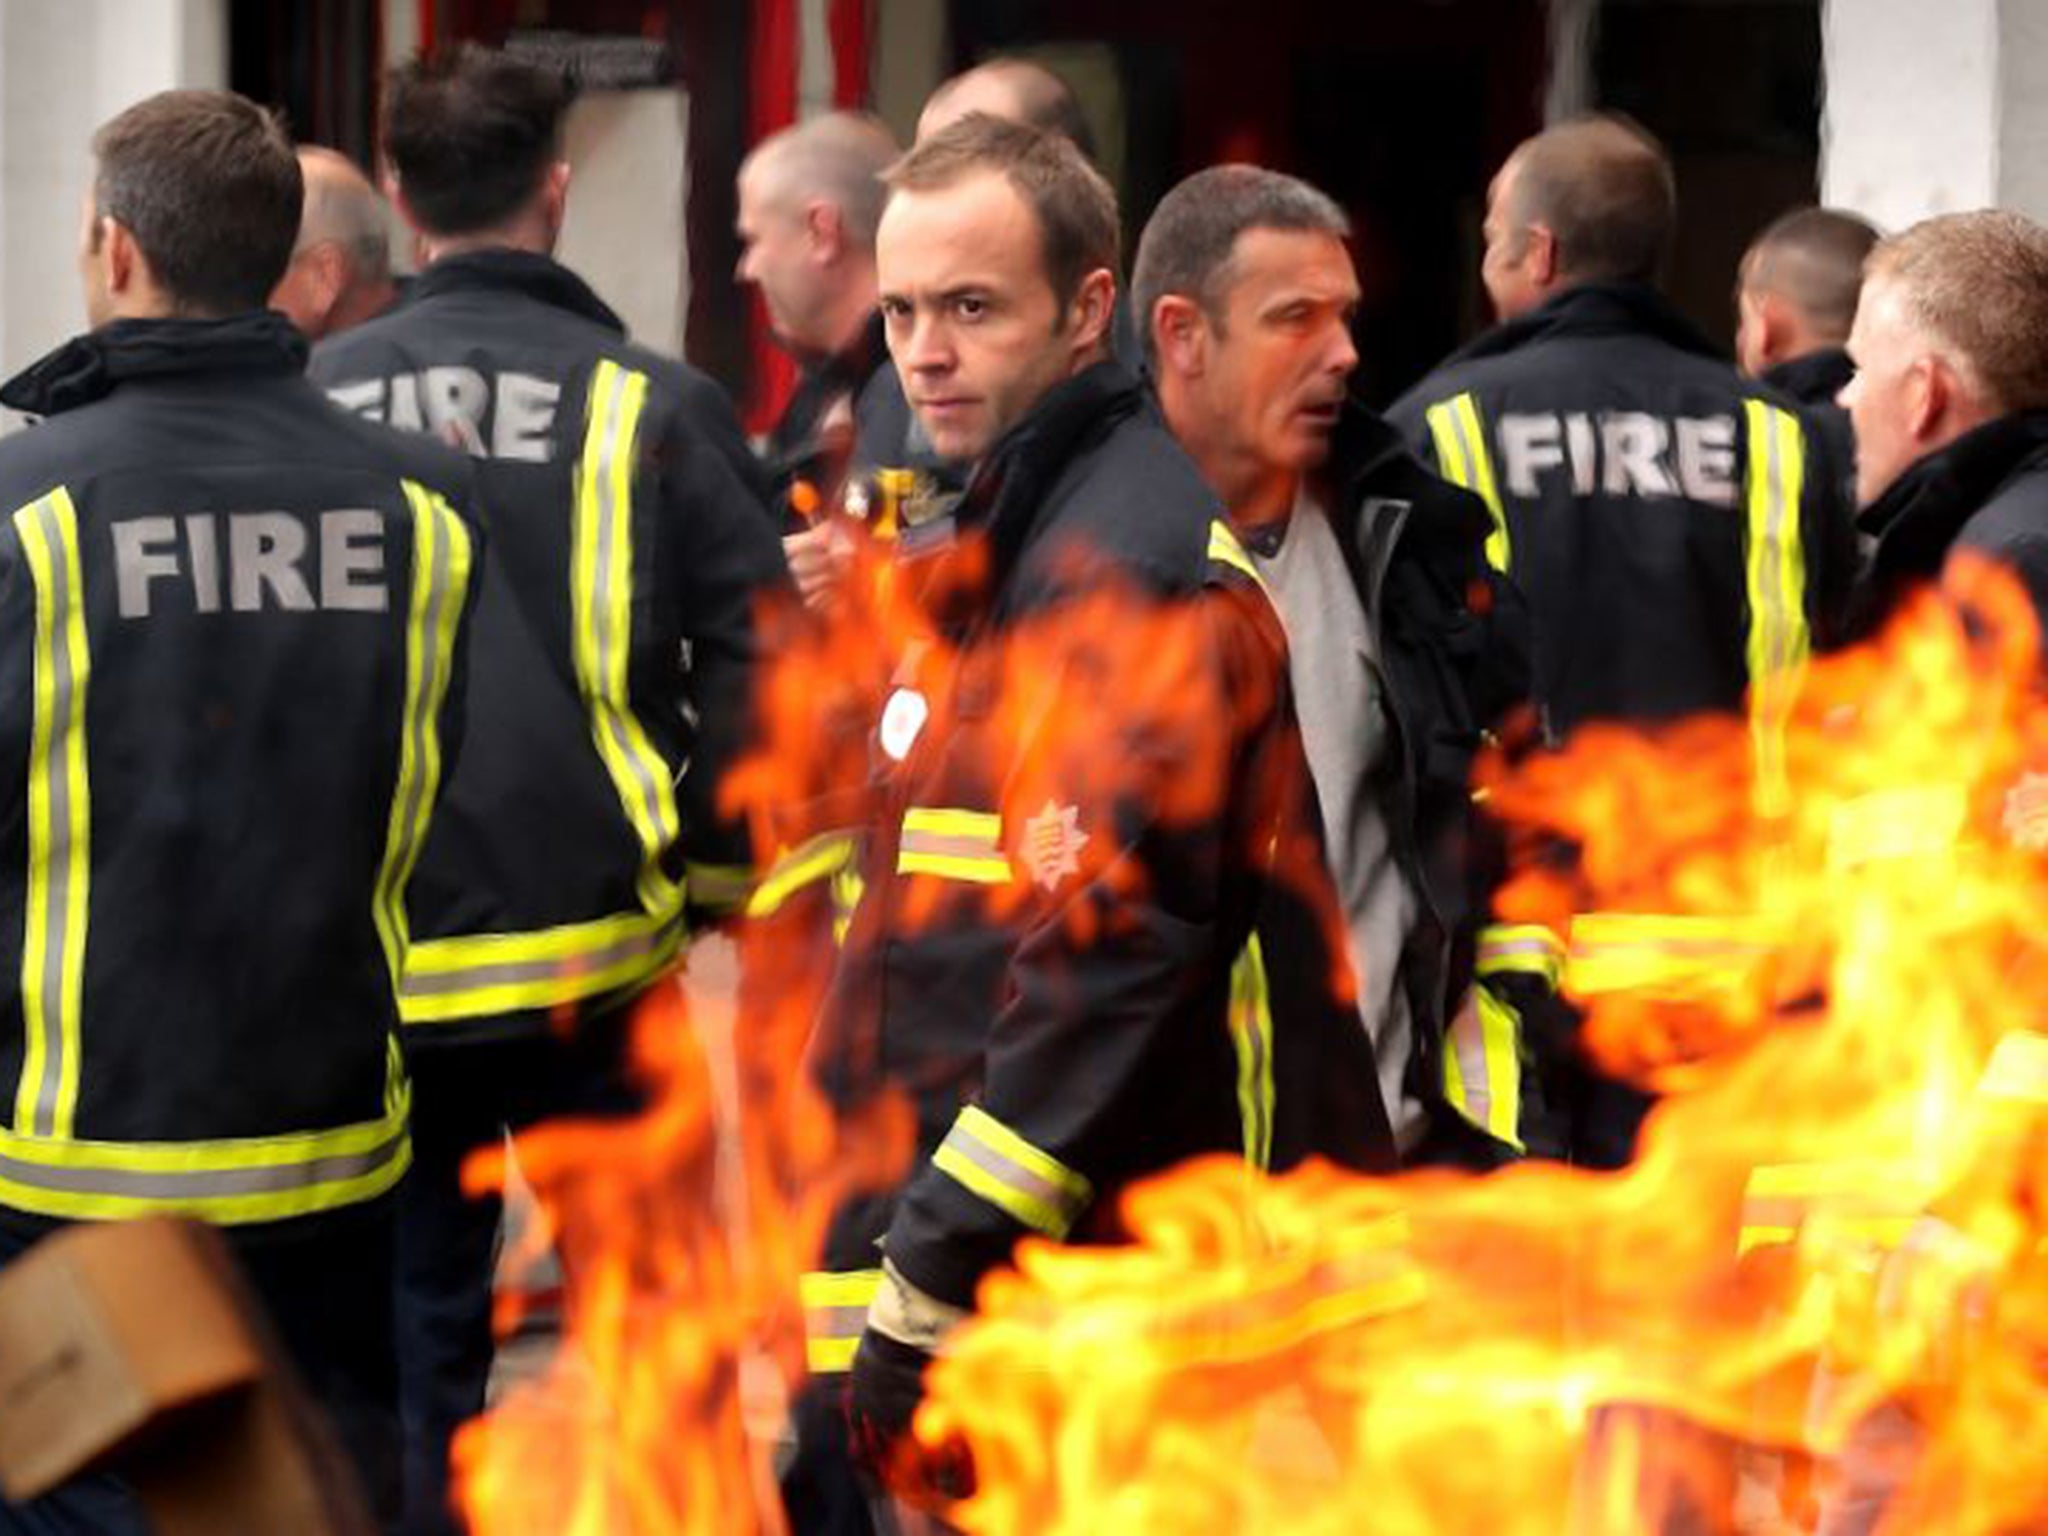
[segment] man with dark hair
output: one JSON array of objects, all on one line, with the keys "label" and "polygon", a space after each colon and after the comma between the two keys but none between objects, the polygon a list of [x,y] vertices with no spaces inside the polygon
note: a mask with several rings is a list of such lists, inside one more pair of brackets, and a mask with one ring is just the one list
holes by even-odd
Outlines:
[{"label": "man with dark hair", "polygon": [[388,309],[399,294],[392,275],[387,205],[354,162],[336,151],[318,146],[303,146],[297,151],[305,187],[304,208],[297,239],[288,267],[270,297],[270,306],[281,311],[313,342],[363,322]]},{"label": "man with dark hair", "polygon": [[[1652,284],[1674,222],[1671,169],[1660,147],[1634,124],[1600,117],[1549,128],[1511,153],[1489,190],[1482,278],[1503,323],[1461,350],[1393,407],[1389,418],[1443,475],[1482,496],[1492,514],[1491,563],[1513,577],[1530,602],[1534,635],[1534,697],[1546,737],[1556,741],[1588,721],[1660,722],[1704,711],[1751,710],[1760,796],[1779,792],[1784,711],[1813,638],[1837,621],[1854,554],[1837,468],[1809,424],[1766,392],[1746,385]],[[1546,1101],[1562,1108],[1563,1151],[1580,1160],[1610,1165],[1627,1159],[1645,1101],[1630,1091],[1582,1081],[1568,1060]]]},{"label": "man with dark hair", "polygon": [[1358,357],[1349,329],[1359,294],[1343,211],[1314,187],[1271,170],[1231,164],[1195,173],[1163,198],[1141,237],[1132,278],[1159,400],[1168,424],[1222,499],[1275,603],[1288,635],[1290,671],[1358,987],[1358,1013],[1378,1057],[1381,1092],[1407,1159],[1492,1165],[1521,1147],[1519,1045],[1499,1008],[1457,1007],[1470,990],[1485,892],[1475,868],[1469,769],[1483,738],[1527,686],[1519,597],[1484,559],[1490,520],[1480,499],[1429,474],[1383,421],[1345,398]]},{"label": "man with dark hair", "polygon": [[[305,340],[265,303],[289,258],[301,206],[300,172],[287,137],[255,104],[223,92],[177,91],[148,98],[101,129],[80,251],[90,331],[0,388],[0,403],[48,419],[1,444],[0,734],[7,741],[0,899],[14,913],[0,1056],[9,1120],[0,1130],[0,1264],[61,1223],[183,1214],[217,1224],[383,1513],[395,1513],[399,1484],[390,1194],[408,1166],[407,1084],[397,1045],[407,883],[454,747],[471,579],[482,552],[467,522],[468,467],[444,449],[344,417],[302,379]],[[22,1511],[0,1507],[0,1531],[139,1532],[141,1516],[118,1485],[86,1479]]]},{"label": "man with dark hair", "polygon": [[1803,405],[1817,426],[1828,434],[1832,455],[1842,475],[1853,478],[1854,445],[1847,416],[1835,399],[1854,373],[1845,346],[1856,313],[1865,260],[1880,236],[1870,224],[1853,214],[1825,208],[1800,208],[1778,218],[1756,238],[1742,260],[1738,277],[1736,355],[1740,370]]},{"label": "man with dark hair", "polygon": [[[1113,193],[1068,141],[977,113],[925,139],[894,168],[877,246],[882,311],[905,392],[938,451],[974,466],[958,505],[905,529],[897,545],[902,590],[931,594],[929,639],[904,660],[877,739],[887,769],[867,827],[863,890],[818,1038],[823,1079],[849,1110],[882,1093],[907,1093],[918,1111],[917,1156],[901,1189],[844,1208],[828,1236],[812,1356],[819,1369],[851,1369],[852,1422],[871,1464],[896,1472],[930,1352],[973,1304],[976,1284],[1030,1232],[1058,1238],[1114,1232],[1119,1191],[1135,1180],[1205,1151],[1283,1167],[1314,1151],[1384,1170],[1396,1158],[1365,1037],[1331,980],[1343,967],[1322,947],[1333,912],[1286,686],[1285,642],[1248,559],[1133,377],[1107,358],[1119,227]],[[830,1433],[827,1414],[799,1421],[799,1435]]]},{"label": "man with dark hair", "polygon": [[495,544],[480,598],[468,753],[421,857],[402,1010],[415,1078],[417,1163],[401,1202],[399,1312],[408,1443],[408,1519],[413,1530],[446,1530],[447,1450],[455,1427],[481,1410],[491,1358],[490,1283],[501,1210],[497,1199],[465,1200],[458,1175],[467,1153],[541,1117],[629,1106],[623,1056],[631,1001],[663,974],[687,934],[686,915],[711,919],[736,909],[749,885],[746,829],[719,812],[717,780],[742,746],[751,694],[757,602],[785,588],[786,572],[729,402],[698,372],[627,343],[620,321],[580,278],[551,259],[570,179],[557,142],[566,95],[554,77],[505,55],[467,47],[396,71],[386,91],[384,137],[394,202],[416,231],[427,262],[404,305],[318,348],[312,374],[344,407],[455,443],[478,461],[481,517]]}]

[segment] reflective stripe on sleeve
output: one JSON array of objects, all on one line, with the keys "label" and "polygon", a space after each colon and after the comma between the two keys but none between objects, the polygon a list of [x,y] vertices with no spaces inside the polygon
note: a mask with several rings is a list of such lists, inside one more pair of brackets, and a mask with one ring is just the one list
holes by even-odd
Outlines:
[{"label": "reflective stripe on sleeve", "polygon": [[1564,945],[1548,928],[1538,924],[1496,924],[1483,928],[1478,936],[1475,965],[1476,974],[1482,977],[1506,973],[1536,975],[1553,989],[1559,984],[1564,962]]},{"label": "reflective stripe on sleeve", "polygon": [[1512,1007],[1477,984],[1447,1030],[1443,1062],[1445,1099],[1463,1118],[1500,1142],[1520,1150],[1520,1018]]},{"label": "reflective stripe on sleeve", "polygon": [[1474,394],[1467,392],[1429,407],[1426,413],[1440,471],[1446,479],[1478,495],[1490,512],[1494,530],[1486,541],[1486,558],[1495,569],[1505,572],[1510,568],[1512,549],[1508,526]]},{"label": "reflective stripe on sleeve", "polygon": [[933,1159],[934,1166],[1023,1225],[1052,1238],[1061,1240],[1094,1196],[1089,1181],[1034,1146],[976,1105],[964,1107]]},{"label": "reflective stripe on sleeve", "polygon": [[748,866],[706,864],[692,861],[684,865],[685,885],[689,899],[698,908],[721,914],[736,912],[745,907],[754,884],[755,872]]},{"label": "reflective stripe on sleeve", "polygon": [[673,956],[684,934],[680,917],[633,913],[532,932],[457,936],[416,942],[410,947],[401,996],[401,1016],[408,1025],[446,1022],[498,1013],[546,1009],[633,987],[658,973]]},{"label": "reflective stripe on sleeve", "polygon": [[1253,933],[1233,964],[1230,981],[1229,1025],[1238,1068],[1237,1091],[1246,1162],[1260,1169],[1270,1168],[1274,1118],[1273,1029],[1269,983],[1259,936]]},{"label": "reflective stripe on sleeve", "polygon": [[798,893],[819,882],[831,880],[845,870],[855,853],[855,836],[843,831],[816,836],[777,857],[748,899],[747,914],[753,917],[771,916]]},{"label": "reflective stripe on sleeve", "polygon": [[1565,975],[1566,990],[1581,997],[1616,991],[1636,991],[1682,998],[1738,983],[1751,967],[1765,959],[1782,943],[1782,933],[1759,920],[1670,914],[1594,912],[1573,917]]},{"label": "reflective stripe on sleeve", "polygon": [[1004,884],[1012,880],[1012,869],[1002,846],[1002,819],[995,813],[956,809],[911,807],[904,814],[896,864],[898,874],[925,874],[967,883]]},{"label": "reflective stripe on sleeve", "polygon": [[1767,815],[1782,811],[1789,793],[1785,779],[1784,732],[1811,646],[1805,607],[1806,569],[1801,523],[1804,470],[1804,435],[1797,417],[1757,399],[1745,402],[1747,457],[1746,492],[1747,529],[1745,562],[1749,621],[1746,656],[1750,688],[1750,723],[1758,805]]},{"label": "reflective stripe on sleeve", "polygon": [[805,1273],[800,1280],[800,1300],[804,1315],[808,1366],[813,1375],[849,1372],[871,1306],[882,1284],[882,1270]]},{"label": "reflective stripe on sleeve", "polygon": [[1889,1248],[1906,1240],[1931,1192],[1926,1172],[1900,1161],[1846,1160],[1770,1165],[1752,1170],[1742,1201],[1738,1256],[1760,1247],[1796,1242],[1809,1223],[1824,1226],[1830,1237]]},{"label": "reflective stripe on sleeve", "polygon": [[62,1139],[70,1137],[78,1093],[84,952],[87,936],[90,861],[90,793],[85,736],[85,703],[90,672],[76,508],[61,487],[12,516],[35,590],[32,721],[27,778],[27,871],[20,983],[27,1047],[15,1102],[14,1128],[19,1135]]}]

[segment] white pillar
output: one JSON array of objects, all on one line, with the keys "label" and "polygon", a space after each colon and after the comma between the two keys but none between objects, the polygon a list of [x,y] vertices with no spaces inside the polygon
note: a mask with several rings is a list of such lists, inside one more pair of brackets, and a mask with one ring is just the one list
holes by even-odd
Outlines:
[{"label": "white pillar", "polygon": [[75,259],[80,209],[90,171],[90,139],[97,126],[134,102],[167,87],[223,87],[227,74],[227,0],[0,0],[0,370],[10,374],[85,325]]},{"label": "white pillar", "polygon": [[2048,0],[1825,0],[1823,18],[1825,101],[1823,116],[1822,200],[1861,212],[1891,231],[1936,213],[2002,205],[2048,221]]}]

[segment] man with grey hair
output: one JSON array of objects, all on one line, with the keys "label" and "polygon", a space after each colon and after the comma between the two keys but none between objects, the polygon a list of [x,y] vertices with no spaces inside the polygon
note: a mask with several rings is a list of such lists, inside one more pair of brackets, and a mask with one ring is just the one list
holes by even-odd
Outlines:
[{"label": "man with grey hair", "polygon": [[1291,680],[1347,936],[1362,1024],[1374,1047],[1382,1096],[1406,1159],[1491,1166],[1522,1145],[1516,1041],[1489,1053],[1478,1006],[1444,1013],[1469,992],[1483,883],[1461,854],[1474,845],[1466,778],[1482,736],[1527,686],[1519,601],[1484,559],[1490,520],[1481,500],[1432,476],[1382,420],[1345,398],[1358,357],[1349,329],[1359,296],[1344,213],[1324,194],[1293,176],[1232,164],[1200,171],[1166,194],[1142,235],[1133,274],[1135,305],[1165,419],[1218,495],[1273,598],[1287,634]]},{"label": "man with grey hair", "polygon": [[791,498],[821,503],[837,495],[854,435],[854,402],[887,355],[876,303],[874,241],[885,192],[879,175],[895,158],[898,147],[882,123],[862,113],[834,112],[807,120],[767,138],[748,157],[738,173],[738,233],[744,249],[736,276],[760,290],[775,339],[802,365],[802,380],[767,439],[766,458],[791,533],[799,533],[788,550],[800,581],[807,572],[806,560],[823,533],[801,534],[803,518]]},{"label": "man with grey hair", "polygon": [[270,297],[270,306],[284,313],[314,343],[388,310],[399,294],[391,269],[388,206],[360,169],[346,156],[325,147],[307,145],[297,151],[304,183],[304,204],[299,232],[289,265]]},{"label": "man with grey hair", "polygon": [[1841,396],[1856,431],[1859,526],[1878,541],[1856,603],[1859,635],[1881,623],[1909,588],[1934,580],[1954,589],[1961,552],[2000,564],[2022,582],[2044,627],[2048,629],[2048,230],[2015,212],[1987,211],[1933,217],[1878,245],[1870,258],[1848,348],[1857,372]]}]

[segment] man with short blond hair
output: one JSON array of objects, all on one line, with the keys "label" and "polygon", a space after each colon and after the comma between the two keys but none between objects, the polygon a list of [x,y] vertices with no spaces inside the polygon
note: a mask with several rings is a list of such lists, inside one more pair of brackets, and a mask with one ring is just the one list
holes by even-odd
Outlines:
[{"label": "man with short blond hair", "polygon": [[1989,210],[1931,218],[1879,244],[1870,257],[1849,348],[1857,373],[1841,395],[1856,430],[1860,526],[1878,541],[1858,601],[1858,632],[1882,620],[1911,585],[1951,577],[1957,552],[1969,552],[1999,563],[2023,582],[2038,614],[2048,621],[2048,229],[2015,212]]}]

